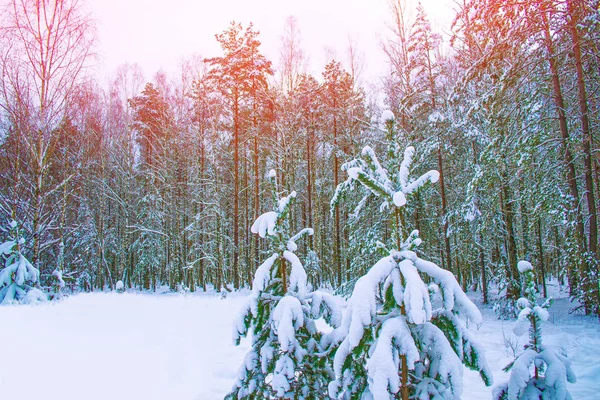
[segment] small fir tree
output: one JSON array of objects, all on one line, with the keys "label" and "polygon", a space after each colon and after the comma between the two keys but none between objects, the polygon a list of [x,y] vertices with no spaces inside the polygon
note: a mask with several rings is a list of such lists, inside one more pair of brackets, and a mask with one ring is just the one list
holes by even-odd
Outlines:
[{"label": "small fir tree", "polygon": [[[364,147],[361,157],[345,164],[342,169],[347,171],[349,178],[339,186],[332,201],[334,207],[358,182],[382,201],[380,211],[390,217],[393,224],[392,247],[379,242],[380,247],[387,248],[388,255],[380,260],[362,277],[357,281],[343,316],[341,326],[333,331],[329,339],[335,351],[334,364],[335,379],[329,384],[329,396],[340,399],[365,399],[416,398],[420,399],[459,398],[462,391],[462,363],[479,372],[487,386],[492,384],[492,376],[481,349],[460,317],[466,317],[479,324],[482,318],[479,311],[462,290],[452,273],[418,257],[415,251],[421,242],[416,230],[404,237],[403,208],[407,201],[406,196],[416,191],[428,181],[436,182],[440,174],[431,170],[416,180],[409,180],[409,172],[414,152],[412,146],[406,149],[401,163],[394,161],[390,167],[399,168],[393,175],[381,165],[371,147]],[[420,275],[426,274],[433,283],[427,286]]]},{"label": "small fir tree", "polygon": [[64,296],[63,291],[66,285],[63,276],[63,272],[61,268],[56,268],[52,273],[52,288],[53,292],[51,295],[51,299],[59,299]]},{"label": "small fir tree", "polygon": [[19,231],[17,222],[13,220],[9,223],[8,234],[8,239],[0,247],[0,253],[4,258],[4,267],[0,272],[0,305],[4,305],[19,302],[27,304],[45,301],[46,297],[39,289],[35,288],[39,280],[39,270],[32,265],[25,257],[22,253],[21,248],[25,241],[21,236]]},{"label": "small fir tree", "polygon": [[331,369],[326,365],[326,358],[318,356],[322,334],[316,329],[315,320],[322,316],[333,326],[338,326],[341,318],[337,299],[324,292],[308,292],[306,271],[295,253],[297,247],[296,242],[305,235],[313,235],[313,230],[307,227],[291,237],[289,219],[291,207],[296,197],[295,191],[278,200],[275,173],[272,169],[269,176],[273,184],[274,210],[261,215],[251,227],[251,232],[269,240],[269,251],[271,255],[256,271],[248,304],[241,311],[234,327],[234,340],[236,344],[252,330],[252,346],[244,361],[233,389],[226,399],[320,399],[326,397],[327,384],[333,377]]},{"label": "small fir tree", "polygon": [[542,337],[541,324],[549,319],[548,309],[552,301],[551,297],[540,306],[536,303],[537,292],[532,265],[526,261],[520,261],[517,266],[524,279],[524,296],[518,300],[517,305],[521,310],[513,330],[516,335],[520,336],[529,330],[529,340],[524,349],[503,371],[511,373],[509,381],[495,388],[493,396],[494,400],[565,400],[572,399],[566,387],[566,382],[575,383],[576,378],[566,353],[562,348],[542,344]]}]

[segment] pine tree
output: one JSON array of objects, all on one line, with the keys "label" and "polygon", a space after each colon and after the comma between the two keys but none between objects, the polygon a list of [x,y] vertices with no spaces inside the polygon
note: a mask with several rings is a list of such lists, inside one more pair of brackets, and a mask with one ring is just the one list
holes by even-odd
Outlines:
[{"label": "pine tree", "polygon": [[[415,180],[409,180],[409,173],[415,148],[407,147],[398,169],[392,174],[380,164],[373,150],[366,146],[360,157],[341,166],[350,177],[338,187],[332,204],[336,205],[358,183],[381,200],[380,212],[391,218],[392,226],[391,246],[381,242],[378,246],[387,250],[388,255],[380,260],[362,277],[357,281],[340,326],[333,331],[330,340],[336,350],[334,360],[335,380],[329,384],[329,396],[340,399],[357,398],[389,399],[399,395],[403,398],[459,398],[462,391],[462,363],[479,372],[485,383],[490,386],[492,377],[481,349],[459,317],[463,316],[477,323],[481,323],[481,313],[462,290],[452,273],[418,257],[415,251],[422,242],[416,229],[405,237],[403,208],[406,204],[406,196],[418,190],[428,181],[437,182],[439,175],[437,171],[430,171]],[[433,283],[427,287],[420,274],[428,276]],[[392,163],[390,167],[397,168],[398,163]]]},{"label": "pine tree", "polygon": [[133,127],[137,134],[136,138],[140,148],[141,164],[144,166],[154,166],[164,154],[164,146],[171,129],[172,121],[168,104],[159,91],[152,83],[147,83],[141,94],[128,101],[134,112],[134,116]]},{"label": "pine tree", "polygon": [[0,272],[0,305],[10,304],[16,302],[22,302],[26,304],[45,301],[47,297],[40,290],[34,287],[39,281],[39,270],[30,263],[21,252],[21,246],[26,242],[20,235],[17,222],[12,220],[9,225],[9,239],[0,246],[0,253],[5,259],[5,266]]},{"label": "pine tree", "polygon": [[326,397],[327,383],[333,376],[326,364],[326,358],[318,356],[322,334],[316,329],[315,320],[323,316],[333,326],[339,325],[341,315],[337,299],[326,293],[308,291],[306,271],[299,259],[294,253],[297,248],[296,242],[304,236],[313,234],[312,228],[305,228],[294,236],[290,235],[290,210],[296,199],[296,192],[292,192],[287,196],[277,200],[276,171],[270,170],[269,177],[273,183],[274,210],[261,215],[251,227],[251,232],[269,240],[269,251],[270,255],[256,271],[249,301],[240,314],[234,328],[234,339],[237,345],[242,337],[252,331],[252,347],[246,357],[232,391],[226,398],[231,399],[320,399]]},{"label": "pine tree", "polygon": [[[551,346],[542,345],[542,338],[541,323],[547,321],[549,315],[547,310],[551,304],[552,298],[548,299],[540,306],[536,304],[537,290],[532,265],[527,261],[519,261],[518,268],[523,277],[525,297],[520,298],[517,303],[521,310],[517,321],[513,330],[516,335],[521,336],[529,329],[529,340],[520,355],[503,370],[506,372],[511,371],[510,380],[495,388],[493,394],[494,400],[536,400],[540,399],[549,400],[563,400],[572,398],[566,388],[566,382],[575,383],[576,379],[575,375],[571,368],[571,363],[563,349]],[[533,365],[533,376],[529,371]]]},{"label": "pine tree", "polygon": [[[265,91],[268,87],[267,78],[273,74],[270,61],[258,51],[261,43],[258,39],[259,32],[254,30],[252,23],[242,32],[242,25],[232,21],[230,28],[215,36],[223,51],[223,56],[211,58],[205,60],[210,67],[208,74],[208,78],[218,89],[225,101],[225,107],[230,113],[232,128],[231,146],[233,151],[233,219],[232,223],[233,233],[233,256],[231,272],[234,288],[239,288],[243,282],[240,278],[240,257],[239,249],[240,211],[240,174],[242,163],[240,159],[244,154],[244,109],[250,105],[256,111],[255,107],[258,94]],[[258,137],[254,141],[254,153],[258,154]],[[258,161],[255,157],[255,166]]]}]

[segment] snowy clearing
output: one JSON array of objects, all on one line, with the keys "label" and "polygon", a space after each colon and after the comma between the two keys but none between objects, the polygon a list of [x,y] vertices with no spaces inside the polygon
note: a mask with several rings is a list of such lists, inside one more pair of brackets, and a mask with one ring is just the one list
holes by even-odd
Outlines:
[{"label": "snowy clearing", "polygon": [[99,293],[75,295],[60,302],[34,306],[9,306],[0,308],[0,342],[4,344],[0,369],[0,398],[26,400],[34,399],[61,400],[181,399],[212,400],[221,398],[230,389],[247,348],[247,341],[236,347],[232,345],[232,321],[246,297],[239,295],[233,295],[224,300],[214,295],[200,295],[196,296]]},{"label": "snowy clearing", "polygon": [[[184,296],[177,294],[154,295],[134,293],[94,293],[75,295],[60,302],[34,306],[14,306],[0,307],[0,341],[3,345],[0,373],[0,398],[25,400],[42,398],[46,400],[95,399],[163,399],[202,400],[221,399],[232,387],[238,368],[249,345],[247,339],[237,348],[232,343],[232,322],[245,300],[245,295],[233,294],[224,299],[214,294],[197,294]],[[594,318],[568,315],[568,300],[559,298],[550,309],[550,319],[544,326],[544,343],[564,345],[572,361],[578,382],[568,387],[574,399],[595,399],[600,391],[600,327]],[[497,321],[491,309],[485,308],[483,312],[484,320],[475,336],[485,345],[487,357],[493,371],[495,383],[500,383],[508,379],[502,368],[513,358],[503,336],[512,338],[513,321]],[[491,389],[485,387],[475,372],[465,371],[463,399],[491,399]],[[521,336],[519,346],[527,339]]]}]

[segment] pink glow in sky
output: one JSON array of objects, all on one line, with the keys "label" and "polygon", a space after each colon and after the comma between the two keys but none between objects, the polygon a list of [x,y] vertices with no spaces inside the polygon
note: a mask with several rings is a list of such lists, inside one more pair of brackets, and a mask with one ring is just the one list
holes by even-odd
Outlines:
[{"label": "pink glow in sky", "polygon": [[[225,30],[233,19],[245,26],[251,21],[259,31],[263,52],[276,66],[279,58],[280,40],[286,18],[290,15],[296,16],[301,32],[303,48],[310,59],[309,71],[319,76],[326,61],[326,48],[334,50],[340,60],[344,61],[349,36],[353,37],[366,58],[366,68],[364,75],[368,78],[383,74],[386,70],[385,59],[379,45],[379,38],[386,33],[385,22],[389,21],[387,0],[213,0],[87,0],[87,4],[98,24],[99,41],[98,50],[100,58],[99,73],[103,76],[111,76],[119,64],[136,62],[142,66],[147,80],[160,68],[169,73],[176,71],[180,60],[191,57],[195,53],[207,57],[219,55],[221,50],[213,36]],[[433,22],[447,23],[451,17],[451,0],[424,0],[423,3]]]}]

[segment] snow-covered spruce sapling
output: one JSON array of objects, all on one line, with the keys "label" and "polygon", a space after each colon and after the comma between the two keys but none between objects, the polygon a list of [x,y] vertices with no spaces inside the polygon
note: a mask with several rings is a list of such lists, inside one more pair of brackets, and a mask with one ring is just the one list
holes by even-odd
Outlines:
[{"label": "snow-covered spruce sapling", "polygon": [[56,268],[52,273],[52,287],[53,293],[50,295],[52,299],[59,299],[63,297],[63,293],[62,292],[66,284],[63,278],[63,274],[62,269]]},{"label": "snow-covered spruce sapling", "polygon": [[[479,372],[487,386],[492,385],[492,376],[481,349],[460,317],[466,317],[479,324],[482,319],[480,312],[462,290],[452,273],[418,257],[414,250],[422,243],[416,230],[405,237],[403,229],[403,207],[406,203],[406,197],[429,181],[436,182],[439,175],[436,171],[430,171],[415,180],[410,180],[409,175],[414,149],[408,146],[398,170],[392,174],[380,164],[373,150],[365,146],[360,157],[341,167],[348,172],[348,179],[339,186],[332,202],[333,206],[358,182],[382,201],[380,212],[387,212],[393,223],[393,243],[388,255],[380,260],[362,277],[357,281],[343,316],[341,325],[330,334],[331,346],[337,348],[334,359],[335,380],[329,384],[330,397],[341,399],[359,398],[376,400],[394,398],[442,399],[459,398],[462,391],[463,364]],[[420,274],[428,275],[433,283],[427,287]]]},{"label": "snow-covered spruce sapling", "polygon": [[238,378],[231,393],[227,394],[227,399],[320,399],[326,397],[327,384],[334,376],[326,364],[327,358],[319,356],[321,334],[316,328],[315,319],[323,316],[333,326],[338,326],[341,318],[337,299],[326,293],[308,291],[306,273],[302,264],[295,254],[297,241],[304,236],[314,234],[311,228],[303,229],[293,237],[290,233],[290,210],[297,194],[293,192],[278,200],[275,171],[271,170],[269,177],[273,184],[274,210],[260,215],[251,228],[252,232],[269,241],[269,256],[256,271],[248,304],[241,311],[234,326],[234,341],[238,345],[241,338],[252,332],[252,347],[239,371]]},{"label": "snow-covered spruce sapling", "polygon": [[0,272],[0,305],[2,305],[20,302],[27,304],[39,302],[47,300],[45,294],[35,287],[39,280],[39,270],[32,265],[25,257],[22,253],[21,248],[25,241],[20,234],[17,222],[13,220],[10,221],[8,230],[9,238],[4,243],[0,245],[0,254],[4,259],[4,267]]},{"label": "snow-covered spruce sapling", "polygon": [[551,304],[551,299],[546,300],[541,306],[536,303],[537,292],[532,265],[526,261],[519,261],[518,268],[523,277],[525,297],[521,297],[517,303],[521,310],[513,330],[516,335],[520,336],[529,330],[529,340],[524,349],[503,371],[511,372],[509,381],[500,385],[494,389],[493,398],[497,400],[566,400],[572,398],[566,388],[566,382],[575,383],[576,379],[570,361],[562,348],[542,344],[542,337],[541,324],[549,319],[548,308]]}]

